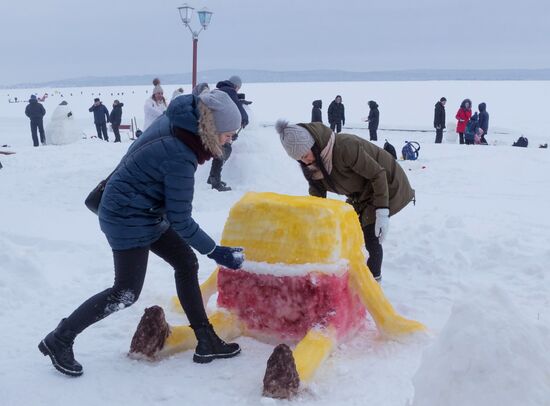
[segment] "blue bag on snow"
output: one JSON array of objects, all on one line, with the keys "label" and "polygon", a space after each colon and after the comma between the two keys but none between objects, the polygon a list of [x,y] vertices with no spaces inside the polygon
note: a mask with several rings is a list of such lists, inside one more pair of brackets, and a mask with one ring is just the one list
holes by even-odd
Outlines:
[{"label": "blue bag on snow", "polygon": [[418,159],[420,147],[419,143],[414,141],[410,142],[409,141],[405,141],[405,145],[402,149],[402,155],[404,160],[414,160]]}]

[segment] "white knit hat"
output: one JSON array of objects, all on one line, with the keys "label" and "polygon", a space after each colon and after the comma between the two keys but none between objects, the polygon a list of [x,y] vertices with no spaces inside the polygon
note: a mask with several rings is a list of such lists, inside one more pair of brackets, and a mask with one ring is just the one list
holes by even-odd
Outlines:
[{"label": "white knit hat", "polygon": [[315,142],[308,130],[303,127],[296,125],[290,125],[288,121],[280,119],[275,123],[276,130],[280,136],[281,143],[289,156],[295,160],[299,160],[311,150]]}]

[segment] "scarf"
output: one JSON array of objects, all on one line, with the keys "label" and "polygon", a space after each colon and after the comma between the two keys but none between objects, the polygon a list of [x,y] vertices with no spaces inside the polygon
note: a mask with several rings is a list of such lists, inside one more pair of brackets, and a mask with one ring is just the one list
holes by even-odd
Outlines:
[{"label": "scarf", "polygon": [[203,144],[201,139],[199,135],[193,134],[183,129],[174,126],[173,131],[174,136],[180,140],[194,152],[197,157],[198,164],[202,164],[206,161],[212,158],[211,152],[207,150]]},{"label": "scarf", "polygon": [[[336,133],[332,132],[328,142],[324,149],[322,150],[320,154],[323,166],[324,166],[329,176],[333,168],[332,161],[333,149],[335,141],[335,134]],[[324,178],[323,173],[316,164],[308,165],[309,170],[311,171],[312,179],[316,180],[320,180]]]}]

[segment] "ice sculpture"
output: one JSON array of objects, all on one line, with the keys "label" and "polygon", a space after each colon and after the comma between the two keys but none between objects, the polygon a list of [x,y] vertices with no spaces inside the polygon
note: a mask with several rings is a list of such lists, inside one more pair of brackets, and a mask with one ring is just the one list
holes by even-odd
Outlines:
[{"label": "ice sculpture", "polygon": [[[219,310],[209,317],[214,327],[222,339],[231,340],[241,335],[251,336],[268,342],[283,342],[285,345],[277,347],[269,361],[264,382],[264,396],[288,398],[297,392],[297,380],[288,378],[297,373],[300,382],[308,382],[337,343],[346,338],[366,321],[365,312],[369,311],[380,333],[391,336],[425,330],[422,324],[402,317],[396,313],[366,266],[363,236],[356,212],[350,205],[337,200],[282,195],[271,193],[247,193],[231,210],[223,232],[222,245],[245,247],[246,258],[241,270],[232,270],[219,267],[201,287],[204,303],[218,291],[217,303]],[[192,330],[187,326],[168,326],[167,338],[147,354],[134,346],[130,353],[154,358],[195,347],[196,343]],[[143,320],[135,334],[143,336],[144,327]],[[286,344],[296,344],[291,354]],[[173,302],[181,309],[176,297]]]}]

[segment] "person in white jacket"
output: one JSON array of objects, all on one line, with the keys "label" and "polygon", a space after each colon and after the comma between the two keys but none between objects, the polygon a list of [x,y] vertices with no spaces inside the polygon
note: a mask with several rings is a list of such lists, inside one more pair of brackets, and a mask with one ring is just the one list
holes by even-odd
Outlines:
[{"label": "person in white jacket", "polygon": [[160,80],[156,78],[153,82],[154,86],[153,93],[151,97],[146,100],[144,107],[144,125],[143,132],[160,116],[164,113],[167,107],[166,101],[163,95],[163,90],[160,84]]}]

